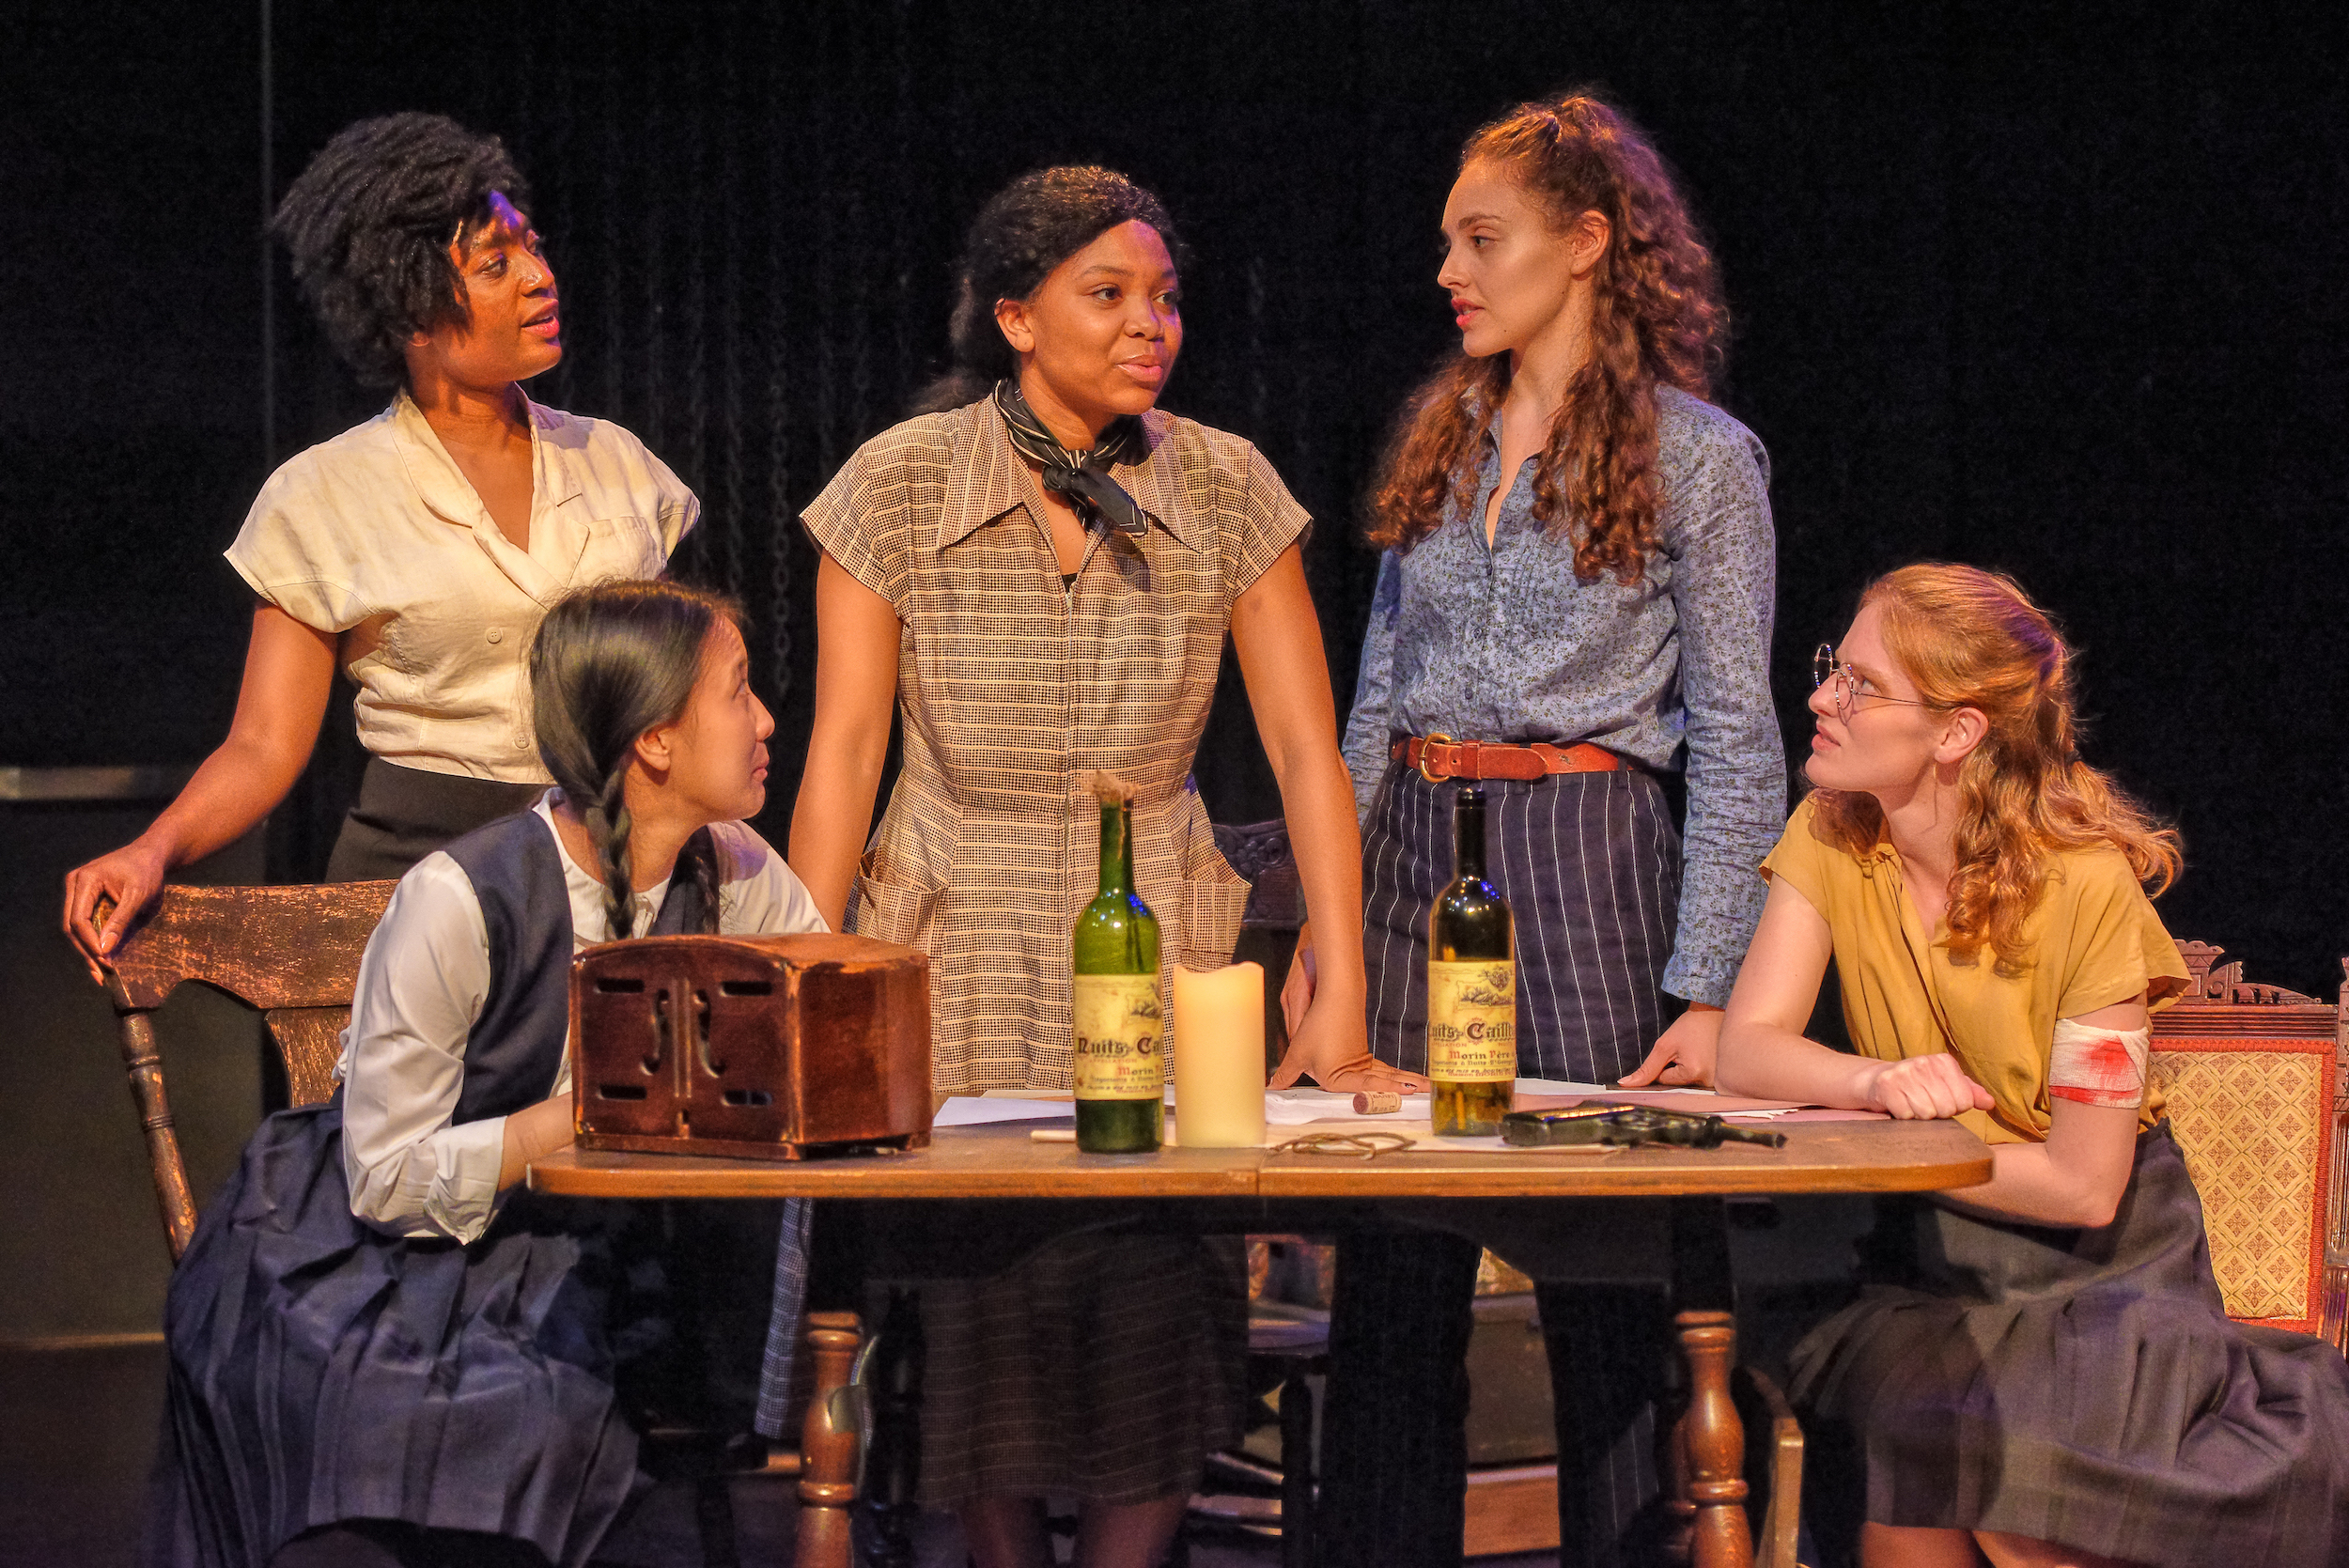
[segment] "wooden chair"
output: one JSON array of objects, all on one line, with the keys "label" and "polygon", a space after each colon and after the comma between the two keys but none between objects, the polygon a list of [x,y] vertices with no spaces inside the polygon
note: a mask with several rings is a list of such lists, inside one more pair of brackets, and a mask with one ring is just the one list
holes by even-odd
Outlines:
[{"label": "wooden chair", "polygon": [[[201,982],[261,1012],[285,1067],[291,1103],[299,1108],[327,1101],[365,949],[397,883],[377,881],[317,886],[167,888],[109,958],[106,987],[117,1012],[125,1068],[145,1135],[166,1237],[176,1265],[194,1236],[196,1215],[170,1110],[152,1015],[182,982]],[[864,1430],[861,1387],[856,1385],[863,1336],[854,1313],[810,1313],[807,1327],[815,1376],[799,1452],[771,1453],[754,1440],[694,1432],[647,1434],[647,1464],[657,1471],[692,1481],[703,1555],[709,1568],[737,1568],[729,1481],[742,1472],[798,1477],[800,1502],[796,1559],[799,1568],[850,1568],[848,1514],[854,1500]]]},{"label": "wooden chair", "polygon": [[2344,1246],[2344,1126],[2342,1009],[2277,986],[2244,982],[2240,963],[2217,964],[2223,950],[2201,942],[2178,943],[2192,977],[2187,994],[2153,1017],[2153,1072],[2202,1203],[2213,1267],[2232,1318],[2314,1334],[2342,1348],[2344,1291],[2349,1291],[2349,1246]]}]

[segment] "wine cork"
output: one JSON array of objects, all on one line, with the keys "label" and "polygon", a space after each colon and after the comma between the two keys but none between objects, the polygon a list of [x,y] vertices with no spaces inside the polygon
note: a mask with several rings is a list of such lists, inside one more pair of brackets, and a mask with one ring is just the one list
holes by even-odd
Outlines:
[{"label": "wine cork", "polygon": [[1371,1115],[1395,1113],[1401,1110],[1401,1094],[1390,1092],[1359,1092],[1353,1095],[1353,1109],[1359,1114]]},{"label": "wine cork", "polygon": [[1102,804],[1129,804],[1139,793],[1137,786],[1111,773],[1100,770],[1088,770],[1083,777],[1087,785]]}]

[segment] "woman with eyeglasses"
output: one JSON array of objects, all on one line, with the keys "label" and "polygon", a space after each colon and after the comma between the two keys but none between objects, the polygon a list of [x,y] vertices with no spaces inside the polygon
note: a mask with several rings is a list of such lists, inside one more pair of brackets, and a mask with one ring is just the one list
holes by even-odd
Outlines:
[{"label": "woman with eyeglasses", "polygon": [[[1071,930],[1097,885],[1097,805],[1083,774],[1100,768],[1132,783],[1135,879],[1159,923],[1166,963],[1226,963],[1249,891],[1220,856],[1190,775],[1228,629],[1282,795],[1307,902],[1347,952],[1298,1031],[1315,1053],[1371,1087],[1401,1082],[1364,1051],[1360,961],[1359,843],[1318,629],[1299,558],[1308,517],[1248,442],[1156,408],[1184,339],[1177,292],[1184,250],[1159,199],[1110,170],[1068,166],[1028,174],[990,199],[972,225],[951,331],[955,367],[923,399],[929,411],[866,443],[804,514],[819,550],[817,709],[789,854],[828,919],[930,955],[935,1086],[949,1093],[1068,1086],[1072,1073]],[[1244,1398],[1244,1272],[1234,1248],[1141,1235],[1059,1241],[988,1278],[926,1283],[923,1500],[957,1509],[979,1568],[1041,1568],[1051,1560],[1041,1501],[1048,1493],[1081,1499],[1077,1562],[1156,1568],[1210,1452],[1237,1440]],[[902,720],[903,765],[879,827],[865,840],[894,714]]]},{"label": "woman with eyeglasses", "polygon": [[[2178,841],[2077,755],[2071,653],[2045,613],[2011,580],[1964,566],[1920,565],[1872,583],[1838,650],[1822,650],[1807,797],[1765,863],[1768,898],[1720,1030],[1717,1076],[1726,1092],[1872,1110],[1907,1120],[1953,1117],[1993,1146],[1991,1180],[1952,1192],[1881,1201],[1866,1294],[1796,1348],[1793,1389],[1826,1481],[1812,1496],[1859,1505],[1859,1559],[1867,1567],[2243,1563],[2317,1568],[2349,1551],[2349,1366],[2322,1340],[2230,1323],[2212,1273],[2199,1200],[2149,1072],[2149,1015],[2183,991],[2188,970],[2147,898],[2178,872]],[[1802,1037],[1831,957],[1856,1056]]]},{"label": "woman with eyeglasses", "polygon": [[[173,870],[233,843],[277,806],[309,760],[338,670],[357,685],[356,729],[370,760],[328,865],[330,881],[397,877],[443,842],[531,803],[550,782],[533,740],[524,660],[545,609],[574,588],[611,579],[656,578],[699,515],[695,495],[627,429],[531,402],[521,383],[555,366],[564,356],[556,279],[530,221],[531,193],[500,142],[436,115],[403,113],[359,121],[338,132],[294,180],[272,225],[332,346],[363,383],[392,395],[382,413],[288,460],[266,482],[226,556],[257,598],[241,691],[228,737],[139,839],[69,874],[62,924],[92,971]],[[110,900],[120,911],[101,932],[96,912]]]},{"label": "woman with eyeglasses", "polygon": [[[1637,125],[1593,96],[1523,105],[1470,138],[1441,218],[1443,287],[1461,334],[1460,349],[1408,403],[1373,499],[1370,539],[1384,549],[1346,746],[1364,830],[1364,956],[1372,1050],[1395,1067],[1424,1071],[1428,913],[1452,873],[1451,805],[1462,783],[1478,779],[1490,804],[1489,872],[1516,913],[1518,1074],[1591,1082],[1699,1081],[1761,900],[1752,874],[1785,813],[1784,768],[1767,679],[1775,549],[1761,442],[1711,399],[1729,325],[1712,258],[1665,163]],[[1467,1347],[1479,1249],[1461,1237],[1424,1232],[1347,1236],[1337,1273],[1324,1518],[1333,1562],[1424,1565],[1461,1559]],[[1660,1288],[1542,1284],[1540,1307],[1559,1412],[1563,1560],[1615,1562],[1658,1517],[1653,1405],[1662,1376],[1669,1310]],[[1284,1000],[1301,1001],[1343,939],[1315,922]],[[1330,1066],[1299,1039],[1276,1082]],[[1663,778],[1686,776],[1686,831],[1676,831]]]}]

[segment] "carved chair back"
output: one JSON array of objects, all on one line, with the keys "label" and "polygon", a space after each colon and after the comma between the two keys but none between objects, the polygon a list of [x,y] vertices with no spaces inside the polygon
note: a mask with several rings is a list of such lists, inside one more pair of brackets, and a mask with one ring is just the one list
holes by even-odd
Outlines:
[{"label": "carved chair back", "polygon": [[2343,1009],[2277,986],[2244,983],[2239,963],[2218,964],[2222,950],[2201,942],[2178,943],[2192,976],[2186,995],[2153,1018],[2153,1070],[2203,1206],[2213,1267],[2232,1318],[2320,1335],[2339,1347],[2342,1343],[2342,1296],[2349,1256],[2339,1234],[2343,1229]]},{"label": "carved chair back", "polygon": [[331,1096],[340,1032],[348,1021],[361,957],[397,883],[389,880],[317,886],[167,888],[110,957],[107,988],[117,1013],[125,1066],[145,1135],[162,1216],[175,1264],[193,1236],[196,1215],[172,1119],[151,1014],[184,981],[204,983],[260,1011],[283,1062],[294,1106],[321,1103]]}]

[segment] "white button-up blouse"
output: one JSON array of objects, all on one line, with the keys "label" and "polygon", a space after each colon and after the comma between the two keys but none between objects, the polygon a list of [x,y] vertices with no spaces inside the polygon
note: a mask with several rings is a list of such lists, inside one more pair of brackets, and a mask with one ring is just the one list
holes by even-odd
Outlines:
[{"label": "white button-up blouse", "polygon": [[338,660],[357,685],[358,737],[371,753],[406,768],[513,783],[548,783],[534,740],[525,662],[539,619],[567,592],[603,580],[657,578],[699,513],[693,493],[630,432],[614,424],[529,403],[534,479],[528,551],[517,549],[501,532],[413,401],[402,392],[383,413],[287,461],[263,487],[226,558],[261,598],[308,627],[338,636]]},{"label": "white button-up blouse", "polygon": [[[364,955],[336,1076],[344,1087],[343,1162],[354,1216],[392,1234],[474,1240],[486,1230],[496,1210],[505,1117],[451,1125],[463,1082],[465,1050],[493,979],[485,919],[471,879],[450,856],[435,850],[404,876]],[[828,929],[808,893],[770,845],[742,823],[722,822],[711,827],[720,870],[720,927],[728,934],[818,932]],[[576,952],[608,937],[604,886],[574,862],[554,834],[568,899]],[[668,890],[666,880],[634,897],[636,927],[648,927]],[[533,809],[554,835],[551,789]],[[546,1094],[569,1092],[568,1055]]]}]

